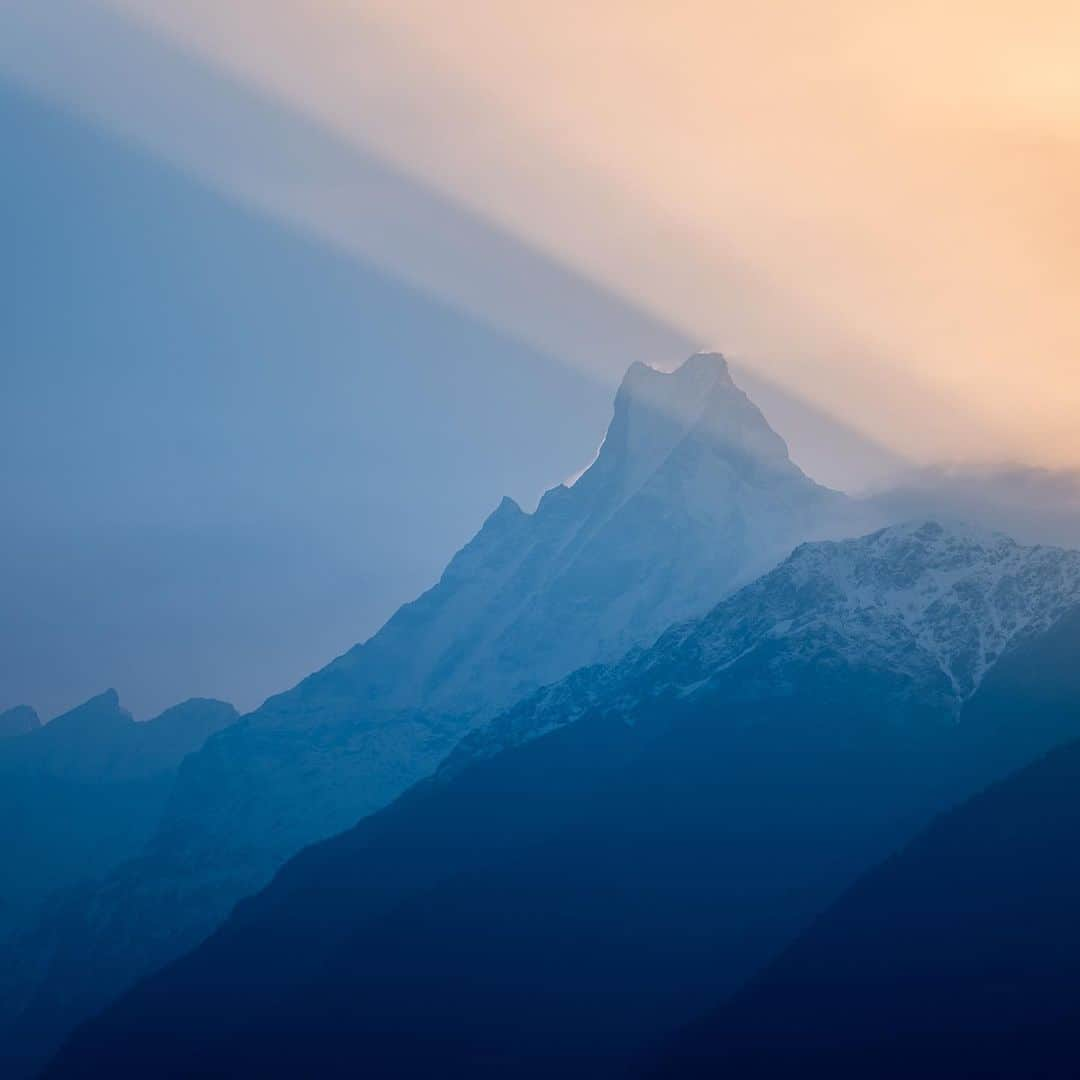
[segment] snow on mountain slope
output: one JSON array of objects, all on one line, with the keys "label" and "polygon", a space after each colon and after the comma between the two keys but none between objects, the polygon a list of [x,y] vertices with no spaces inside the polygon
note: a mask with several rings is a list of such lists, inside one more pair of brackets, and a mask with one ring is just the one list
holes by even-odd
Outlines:
[{"label": "snow on mountain slope", "polygon": [[891,526],[861,538],[802,544],[781,566],[722,602],[704,618],[672,627],[652,648],[635,650],[616,665],[587,668],[523,701],[482,730],[468,736],[440,770],[450,776],[475,756],[485,757],[568,723],[594,708],[628,712],[646,698],[691,698],[709,693],[746,700],[763,688],[775,695],[800,667],[841,665],[889,672],[905,685],[904,697],[958,713],[996,662],[1011,649],[1048,629],[1080,603],[1080,552],[1048,547],[1025,547],[1002,535],[926,522]]},{"label": "snow on mountain slope", "polygon": [[887,528],[864,539],[802,546],[782,572],[789,589],[817,588],[829,591],[820,615],[804,621],[794,619],[784,632],[789,637],[832,625],[846,629],[852,643],[872,654],[896,659],[909,650],[926,657],[947,679],[959,706],[975,692],[986,673],[1008,648],[1031,635],[1045,631],[1080,599],[1080,552],[1044,547],[1023,547],[1004,535],[948,529],[931,522]]}]

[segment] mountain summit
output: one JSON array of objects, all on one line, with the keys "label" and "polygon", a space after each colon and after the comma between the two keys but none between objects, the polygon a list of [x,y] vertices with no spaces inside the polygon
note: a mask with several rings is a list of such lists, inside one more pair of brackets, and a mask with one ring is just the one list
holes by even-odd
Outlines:
[{"label": "mountain summit", "polygon": [[668,375],[638,362],[627,371],[616,397],[613,419],[595,463],[577,483],[606,490],[614,498],[637,491],[674,453],[689,453],[689,444],[708,449],[738,470],[774,470],[791,478],[806,479],[791,461],[785,441],[771,428],[762,413],[734,383],[725,359],[717,353],[698,353],[688,359],[681,367]]},{"label": "mountain summit", "polygon": [[703,613],[729,592],[781,560],[800,541],[825,529],[845,498],[812,482],[790,461],[784,442],[732,380],[722,356],[699,353],[669,375],[637,363],[629,369],[616,396],[613,417],[597,458],[576,483],[549,489],[532,515],[505,498],[472,541],[454,556],[436,587],[400,609],[379,632],[285,694],[276,697],[184,766],[174,804],[177,827],[188,821],[215,844],[226,838],[229,849],[259,853],[263,876],[299,846],[346,827],[432,771],[462,736],[520,697],[586,664],[614,661],[635,645],[648,645],[672,622]]}]

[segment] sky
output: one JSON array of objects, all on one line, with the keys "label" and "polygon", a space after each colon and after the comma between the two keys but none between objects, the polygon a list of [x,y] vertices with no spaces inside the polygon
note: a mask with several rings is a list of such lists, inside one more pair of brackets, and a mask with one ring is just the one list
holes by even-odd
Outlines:
[{"label": "sky", "polygon": [[54,0],[46,5],[0,0],[0,100],[13,163],[4,171],[5,230],[15,237],[4,323],[12,330],[0,390],[0,495],[13,511],[2,533],[0,707],[27,699],[47,716],[113,683],[139,716],[195,693],[228,697],[246,709],[371,633],[396,605],[421,591],[506,492],[525,503],[587,463],[604,429],[619,376],[636,359],[669,369],[696,347],[720,349],[812,476],[845,489],[880,486],[904,468],[1022,463],[1054,469],[1080,467],[1080,279],[1076,192],[1080,178],[1080,13],[1069,3],[687,3],[307,2],[296,0]]},{"label": "sky", "polygon": [[[1074,59],[1080,42],[1080,13],[1073,4],[1051,0],[870,5],[858,2],[658,3],[593,2],[507,5],[496,0],[308,3],[196,0],[180,5],[110,0],[108,5],[309,116],[701,342],[715,346],[916,461],[1017,458],[1055,465],[1080,465],[1078,346],[1080,334],[1072,308],[1080,276],[1075,215],[1069,213],[1080,170],[1080,76]],[[286,204],[331,236],[340,236],[342,209],[315,178],[306,191],[266,192],[249,177],[249,197]],[[453,270],[428,267],[428,284],[453,291]],[[469,297],[489,316],[503,304]],[[586,346],[573,359],[595,365]]]}]

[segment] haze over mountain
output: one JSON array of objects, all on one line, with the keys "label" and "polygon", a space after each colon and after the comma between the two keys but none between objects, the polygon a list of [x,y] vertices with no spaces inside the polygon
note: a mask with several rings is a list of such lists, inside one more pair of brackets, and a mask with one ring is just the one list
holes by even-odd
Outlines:
[{"label": "haze over mountain", "polygon": [[885,520],[904,520],[922,516],[931,516],[945,520],[980,524],[986,528],[1004,531],[1025,543],[1080,547],[1080,472],[1073,470],[1056,470],[1013,464],[1000,464],[981,467],[940,467],[898,472],[888,487],[865,495],[866,502]]},{"label": "haze over mountain", "polygon": [[934,813],[1080,731],[1076,673],[1060,659],[1076,647],[1080,615],[1080,553],[1018,546],[1004,537],[948,530],[931,522],[886,529],[860,539],[802,545],[778,568],[615,666],[597,665],[534,697],[524,715],[543,720],[539,731],[508,725],[515,737],[415,790],[349,832],[304,851],[200,948],[140,985],[77,1034],[49,1075],[144,1075],[166,1063],[182,1071],[208,1061],[225,1072],[416,1075],[596,1074],[735,989],[867,866],[901,844]]}]

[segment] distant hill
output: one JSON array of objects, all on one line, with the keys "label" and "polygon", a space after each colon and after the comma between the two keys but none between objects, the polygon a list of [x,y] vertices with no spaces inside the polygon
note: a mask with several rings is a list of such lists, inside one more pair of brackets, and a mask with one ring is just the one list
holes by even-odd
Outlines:
[{"label": "distant hill", "polygon": [[25,705],[19,705],[6,710],[0,713],[0,738],[24,734],[40,726],[40,720],[36,712],[32,707]]},{"label": "distant hill", "polygon": [[2,939],[31,918],[36,908],[52,891],[94,878],[140,850],[155,829],[182,758],[235,719],[236,711],[226,703],[204,700],[187,701],[146,722],[138,724],[120,705],[116,691],[110,690],[44,725],[0,741],[0,865],[4,868],[0,887]]}]

